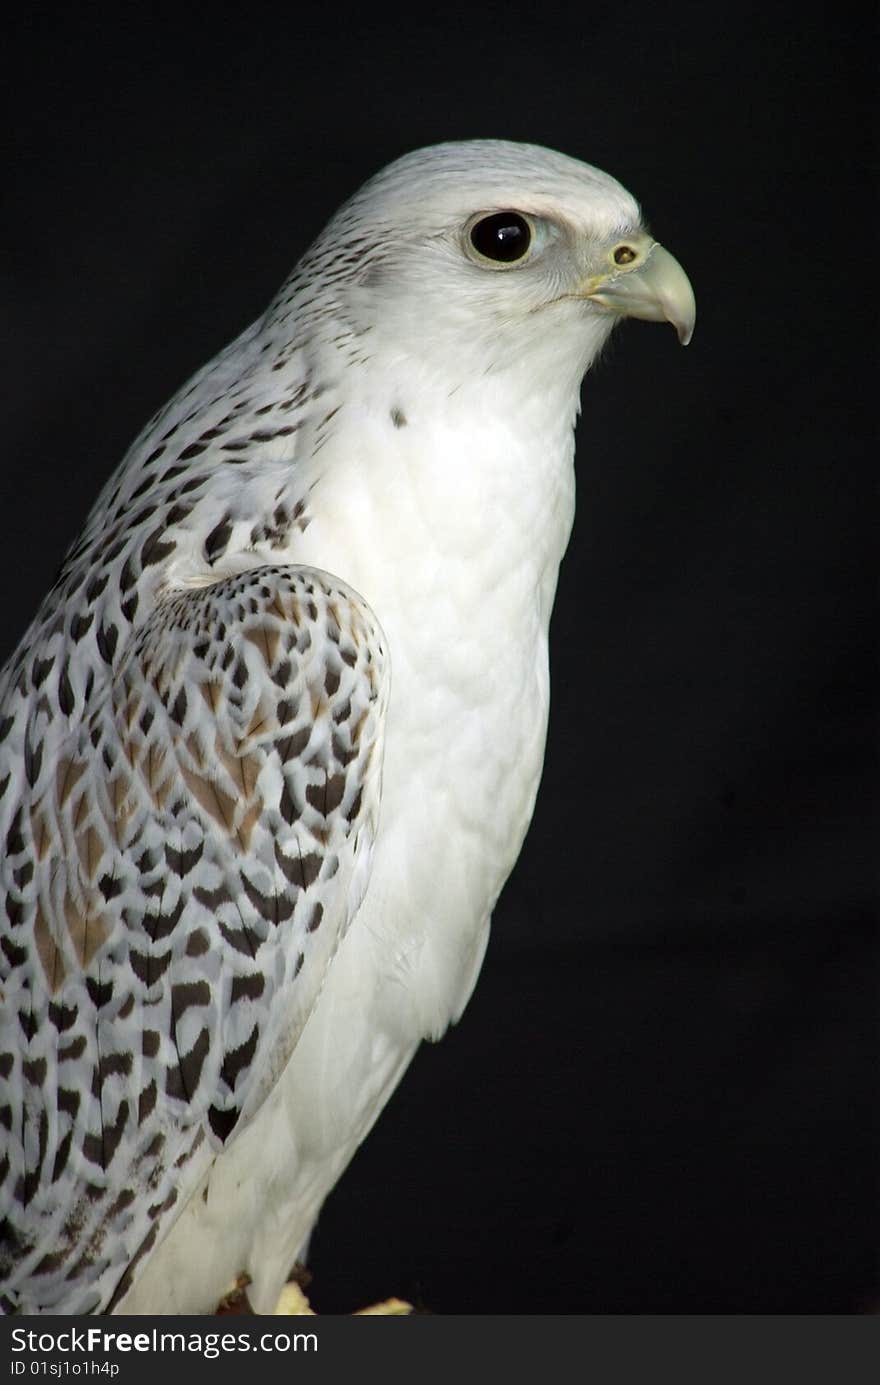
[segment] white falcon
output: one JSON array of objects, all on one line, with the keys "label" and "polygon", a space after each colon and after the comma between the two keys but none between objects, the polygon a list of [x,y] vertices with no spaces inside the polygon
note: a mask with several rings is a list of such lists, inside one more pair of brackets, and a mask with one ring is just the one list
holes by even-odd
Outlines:
[{"label": "white falcon", "polygon": [[671,321],[685,343],[694,325],[694,297],[682,268],[644,229],[636,201],[608,174],[542,147],[478,140],[411,152],[376,175],[330,221],[261,318],[190,381],[148,425],[108,483],[0,683],[0,1302],[5,1313],[208,1313],[238,1275],[250,1275],[254,1309],[270,1312],[327,1196],[424,1038],[436,1039],[460,1014],[477,979],[494,905],[519,851],[536,801],[548,716],[548,622],[574,511],[573,433],[581,379],[621,315]]}]

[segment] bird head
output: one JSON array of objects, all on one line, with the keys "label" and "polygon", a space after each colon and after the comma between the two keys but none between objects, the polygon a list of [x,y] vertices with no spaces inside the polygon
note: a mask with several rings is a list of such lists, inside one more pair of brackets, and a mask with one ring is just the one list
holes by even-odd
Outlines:
[{"label": "bird head", "polygon": [[576,385],[618,320],[631,317],[672,323],[683,345],[691,339],[695,316],[694,293],[680,264],[646,231],[637,202],[613,177],[589,165],[542,147],[492,140],[443,144],[412,152],[381,170],[342,207],[299,266],[303,288],[318,279],[332,286],[335,323],[341,314],[366,355],[395,353],[457,382],[506,372],[527,373],[537,387],[562,379]]}]

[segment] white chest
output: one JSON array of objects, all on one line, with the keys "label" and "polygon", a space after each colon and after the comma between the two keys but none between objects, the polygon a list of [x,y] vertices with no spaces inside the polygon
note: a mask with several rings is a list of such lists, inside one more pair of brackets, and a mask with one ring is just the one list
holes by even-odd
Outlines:
[{"label": "white chest", "polygon": [[[312,522],[296,546],[297,559],[336,573],[356,588],[372,606],[388,639],[392,672],[379,838],[364,913],[365,927],[382,939],[382,954],[402,976],[408,973],[418,1035],[440,1033],[465,1002],[473,979],[473,948],[482,949],[487,918],[519,851],[533,809],[543,758],[549,699],[547,636],[558,567],[570,531],[574,506],[571,432],[562,426],[541,436],[541,445],[496,425],[425,427],[411,408],[405,426],[396,428],[384,409],[360,408],[335,442],[324,479],[316,487]],[[345,446],[350,430],[359,438],[358,450]]]},{"label": "white chest", "polygon": [[[409,434],[368,409],[356,420],[359,445],[347,454],[343,430],[315,490],[312,520],[288,560],[325,569],[346,580],[369,601],[387,637],[392,667],[379,831],[366,898],[332,966],[320,998],[283,1076],[255,1119],[218,1163],[148,1267],[122,1311],[198,1311],[243,1268],[253,1277],[252,1302],[268,1312],[327,1195],[387,1100],[422,1038],[439,1036],[466,1004],[482,961],[491,911],[518,854],[531,816],[543,759],[549,700],[547,636],[557,570],[570,531],[574,496],[570,431],[536,454],[512,430],[507,437],[472,435],[466,451],[453,430],[424,438],[414,418]],[[197,1298],[193,1296],[193,1262],[202,1266]],[[235,1202],[240,1213],[231,1229],[226,1209]]]}]

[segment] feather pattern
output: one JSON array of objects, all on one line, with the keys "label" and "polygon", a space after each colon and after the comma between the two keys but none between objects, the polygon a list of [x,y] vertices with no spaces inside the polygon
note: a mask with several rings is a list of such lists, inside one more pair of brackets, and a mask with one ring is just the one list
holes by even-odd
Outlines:
[{"label": "feather pattern", "polygon": [[[268,566],[158,603],[94,710],[60,747],[49,773],[21,786],[2,869],[7,905],[3,945],[11,967],[4,982],[2,1104],[15,1135],[5,1177],[11,1188],[3,1250],[8,1299],[33,1282],[42,1307],[82,1312],[126,1288],[125,1269],[154,1244],[167,1218],[274,1083],[296,1042],[338,945],[361,901],[377,819],[388,676],[381,635],[365,604],[345,586],[316,571]],[[18,1308],[32,1303],[25,1288]]]}]

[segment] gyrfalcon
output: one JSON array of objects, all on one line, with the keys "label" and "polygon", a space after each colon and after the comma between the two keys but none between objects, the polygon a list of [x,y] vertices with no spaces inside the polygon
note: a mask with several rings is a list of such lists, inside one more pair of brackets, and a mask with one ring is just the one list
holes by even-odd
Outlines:
[{"label": "gyrfalcon", "polygon": [[522,845],[539,787],[548,717],[548,630],[558,571],[574,518],[573,432],[581,379],[621,316],[671,321],[684,343],[694,327],[694,297],[682,268],[644,229],[637,203],[610,175],[544,147],[477,140],[417,150],[379,172],[334,215],[263,314],[152,418],[104,489],[32,625],[0,677],[0,986],[0,1295],[5,1312],[208,1313],[240,1274],[256,1311],[269,1313],[331,1190],[425,1037],[435,1039],[463,1012],[481,966],[493,907]]}]

